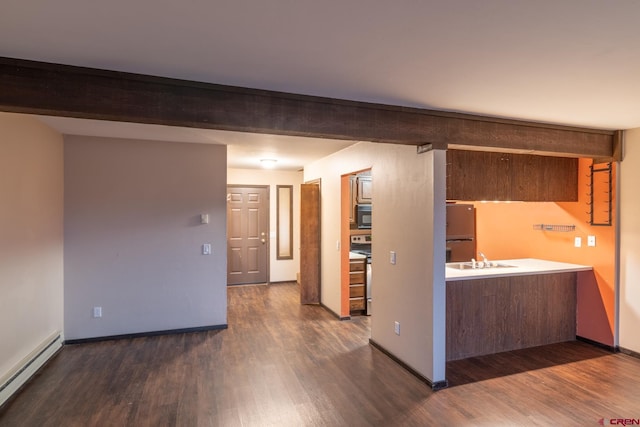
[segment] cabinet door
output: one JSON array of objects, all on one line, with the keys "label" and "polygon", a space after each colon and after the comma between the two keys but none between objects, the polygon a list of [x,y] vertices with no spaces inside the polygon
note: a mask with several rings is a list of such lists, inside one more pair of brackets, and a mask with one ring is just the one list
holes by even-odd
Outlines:
[{"label": "cabinet door", "polygon": [[357,196],[357,190],[356,177],[357,176],[353,175],[349,177],[349,197],[350,201],[349,220],[349,224],[355,224],[356,220],[355,211],[355,207],[357,203],[356,194]]},{"label": "cabinet door", "polygon": [[578,159],[521,154],[456,150],[447,150],[447,199],[475,201],[484,200],[517,201],[577,201],[577,183]]},{"label": "cabinet door", "polygon": [[578,180],[579,160],[575,158],[549,157],[540,157],[544,161],[539,169],[538,180],[538,188],[542,190],[543,194],[538,194],[538,200],[551,201],[578,201]]},{"label": "cabinet door", "polygon": [[370,176],[358,176],[357,179],[357,204],[370,204],[372,201],[372,180]]},{"label": "cabinet door", "polygon": [[579,160],[575,158],[547,157],[547,159],[541,180],[545,185],[547,194],[546,201],[578,201],[578,182]]},{"label": "cabinet door", "polygon": [[569,158],[529,155],[514,155],[512,155],[512,189],[511,200],[528,201],[577,201],[577,188],[578,160]]},{"label": "cabinet door", "polygon": [[525,201],[537,201],[544,199],[545,189],[541,187],[544,183],[539,182],[539,169],[543,164],[538,156],[511,154],[511,161],[512,172],[511,181],[511,189],[510,200]]},{"label": "cabinet door", "polygon": [[484,180],[484,185],[486,188],[483,192],[483,198],[479,200],[511,200],[512,190],[512,157],[509,153],[489,152],[485,152],[481,160],[484,165],[480,165],[479,175],[481,184]]},{"label": "cabinet door", "polygon": [[482,200],[508,200],[510,193],[510,155],[504,153],[458,150],[447,150],[447,200],[467,200],[471,201]]}]

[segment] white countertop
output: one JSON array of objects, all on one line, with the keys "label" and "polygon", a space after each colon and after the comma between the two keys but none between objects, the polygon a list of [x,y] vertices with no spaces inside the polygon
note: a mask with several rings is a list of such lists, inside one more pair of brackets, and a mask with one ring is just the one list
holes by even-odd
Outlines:
[{"label": "white countertop", "polygon": [[361,254],[352,252],[349,252],[349,259],[366,259],[366,255]]},{"label": "white countertop", "polygon": [[514,267],[495,268],[458,269],[449,266],[457,263],[448,263],[445,272],[446,281],[451,281],[470,280],[474,279],[513,276],[544,274],[568,272],[587,271],[592,270],[591,266],[543,260],[539,259],[526,258],[525,259],[491,260],[489,261],[512,266]]}]

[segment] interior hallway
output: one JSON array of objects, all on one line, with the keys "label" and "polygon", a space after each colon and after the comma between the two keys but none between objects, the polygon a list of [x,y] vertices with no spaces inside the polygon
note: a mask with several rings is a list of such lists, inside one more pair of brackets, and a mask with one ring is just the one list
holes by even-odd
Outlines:
[{"label": "interior hallway", "polygon": [[285,283],[266,286],[229,287],[228,330],[132,339],[66,346],[18,396],[0,410],[0,426],[325,426],[530,425],[597,425],[601,418],[640,418],[640,401],[637,397],[637,385],[640,381],[640,360],[623,354],[614,354],[586,344],[574,342],[450,363],[446,366],[450,388],[435,392],[368,343],[370,319],[364,316],[341,322],[319,306],[300,306],[297,284]]}]

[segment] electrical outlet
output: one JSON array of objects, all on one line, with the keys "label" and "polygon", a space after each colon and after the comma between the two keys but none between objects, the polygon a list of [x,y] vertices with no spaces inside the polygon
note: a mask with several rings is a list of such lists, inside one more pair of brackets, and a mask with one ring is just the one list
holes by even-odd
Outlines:
[{"label": "electrical outlet", "polygon": [[396,263],[396,252],[394,251],[390,251],[390,263],[393,265],[397,264]]},{"label": "electrical outlet", "polygon": [[574,242],[574,246],[578,248],[582,246],[582,241],[581,237],[575,237]]},{"label": "electrical outlet", "polygon": [[96,318],[101,318],[102,316],[102,307],[96,306],[97,307],[93,307],[93,317]]},{"label": "electrical outlet", "polygon": [[400,335],[400,322],[396,321],[394,323],[394,331],[396,335]]},{"label": "electrical outlet", "polygon": [[595,247],[596,245],[596,236],[592,235],[590,235],[588,236],[587,245],[590,247]]}]

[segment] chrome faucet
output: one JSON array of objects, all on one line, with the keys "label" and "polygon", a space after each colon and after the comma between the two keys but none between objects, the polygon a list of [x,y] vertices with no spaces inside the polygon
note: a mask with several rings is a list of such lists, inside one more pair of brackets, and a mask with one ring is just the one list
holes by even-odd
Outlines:
[{"label": "chrome faucet", "polygon": [[487,258],[484,254],[485,253],[480,252],[479,254],[481,258],[482,256],[483,262],[483,267],[490,267],[490,264]]}]

